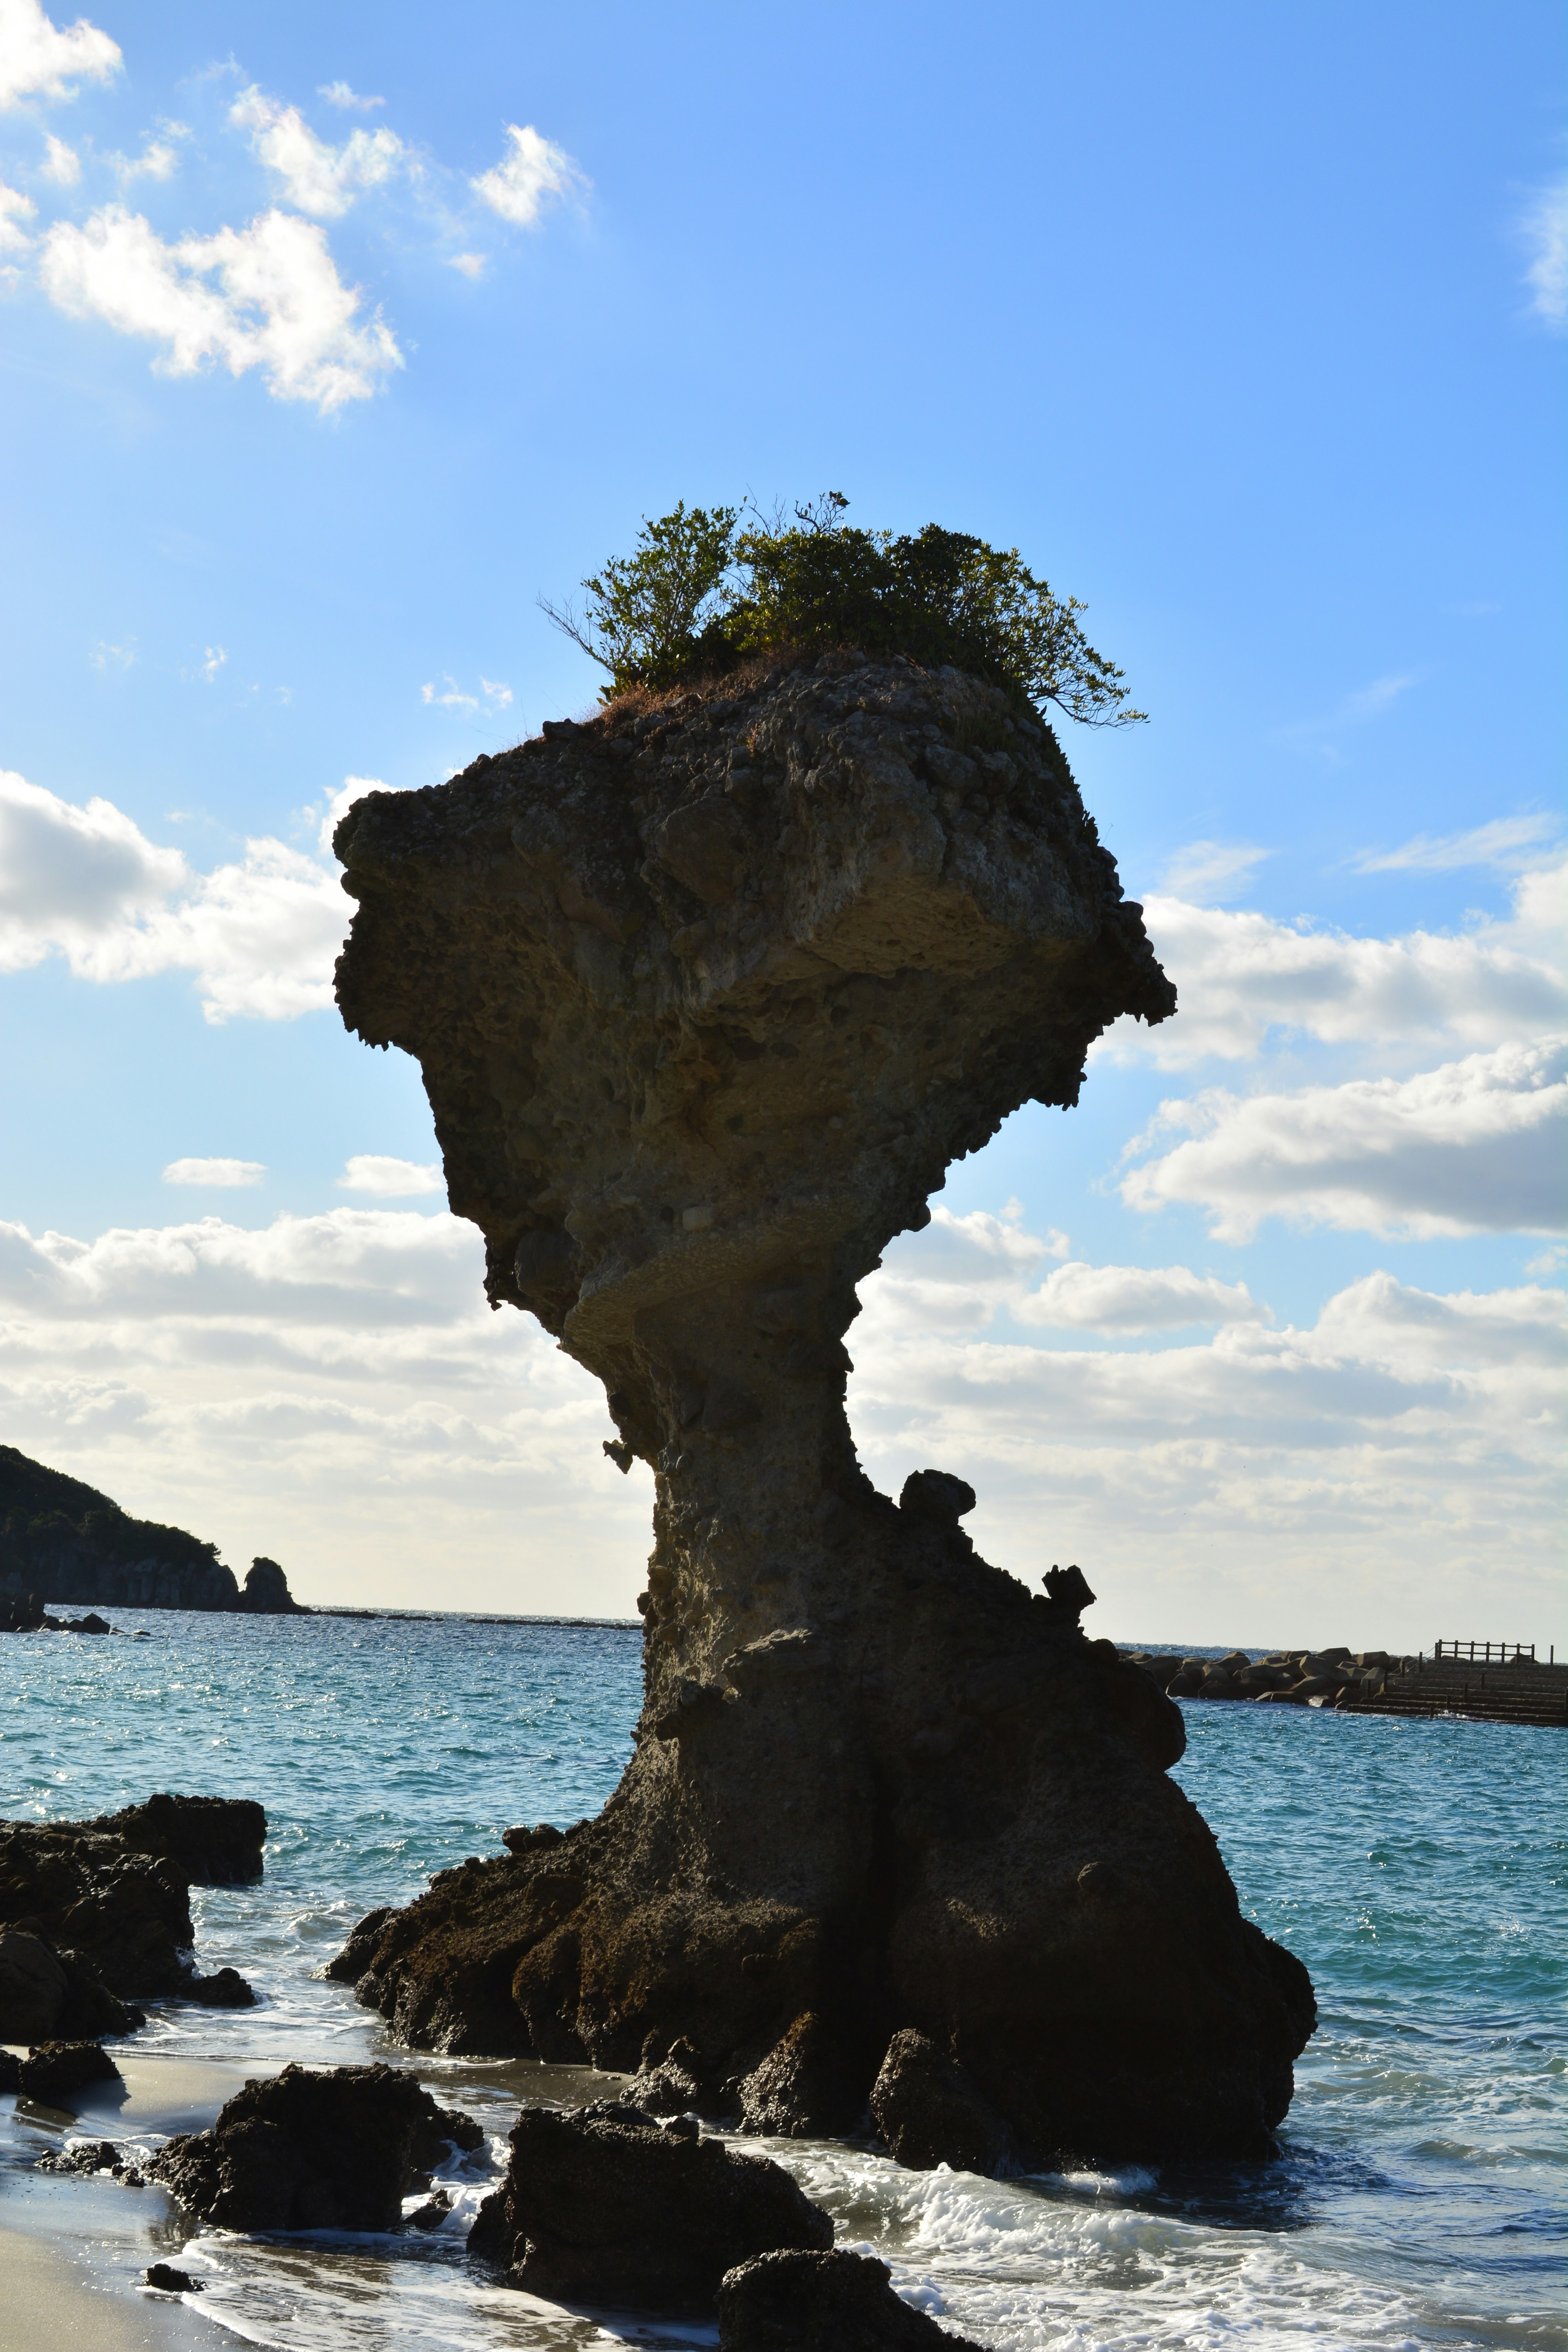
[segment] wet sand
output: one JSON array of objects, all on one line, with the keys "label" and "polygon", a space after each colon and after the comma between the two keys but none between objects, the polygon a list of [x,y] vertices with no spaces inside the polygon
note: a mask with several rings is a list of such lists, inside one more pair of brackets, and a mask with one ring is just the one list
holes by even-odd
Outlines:
[{"label": "wet sand", "polygon": [[[47,2175],[29,2170],[5,2174],[0,2205],[0,2352],[212,2352],[236,2339],[206,2317],[195,2299],[183,2302],[148,2293],[139,2284],[147,2265],[156,2261],[178,2261],[184,2232],[166,2226],[173,2209],[158,2189],[130,2189],[104,2180]],[[16,2115],[36,2129],[38,2153],[82,2133],[113,2139],[202,2128],[247,2078],[241,2068],[172,2059],[139,2058],[116,2049],[124,2083],[94,2084],[81,2094],[70,2111],[19,2101]]]},{"label": "wet sand", "polygon": [[195,2352],[222,2346],[226,2336],[183,2303],[133,2290],[121,2294],[89,2281],[55,2241],[0,2226],[0,2275],[4,2282],[0,2311],[0,2352]]}]

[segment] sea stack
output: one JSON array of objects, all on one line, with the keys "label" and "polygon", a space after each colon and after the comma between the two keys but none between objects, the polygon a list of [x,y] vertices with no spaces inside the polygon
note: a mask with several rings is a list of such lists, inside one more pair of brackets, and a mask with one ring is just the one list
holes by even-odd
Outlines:
[{"label": "sea stack", "polygon": [[426,790],[360,800],[336,835],[357,912],[337,978],[348,1025],[420,1059],[455,1210],[485,1234],[491,1303],[529,1310],[605,1384],[617,1464],[646,1460],[657,1487],[637,1754],[598,1819],[441,1878],[351,1948],[360,1992],[416,2047],[579,2058],[653,2076],[668,2059],[696,2104],[778,2133],[856,2131],[897,2041],[879,2104],[923,2163],[942,2158],[944,2118],[1001,2162],[1257,2151],[1284,2113],[1313,2010],[1306,1971],[1243,1917],[1211,1832],[1166,1773],[1184,1745],[1179,1708],[1079,1623],[1079,1601],[1030,1590],[977,1556],[959,1523],[973,1495],[940,1470],[910,1479],[900,1507],[859,1470],[844,1407],[856,1289],[893,1234],[928,1223],[927,1195],[1021,1103],[1076,1104],[1088,1045],[1121,1014],[1162,1021],[1175,1001],[1050,730],[991,686],[843,652],[665,699],[632,697]]}]

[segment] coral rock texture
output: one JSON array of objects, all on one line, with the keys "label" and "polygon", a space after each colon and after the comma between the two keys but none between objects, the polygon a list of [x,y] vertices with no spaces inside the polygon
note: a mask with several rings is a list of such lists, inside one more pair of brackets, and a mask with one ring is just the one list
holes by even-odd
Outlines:
[{"label": "coral rock texture", "polygon": [[888,1240],[928,1222],[927,1195],[1022,1102],[1076,1103],[1088,1046],[1120,1014],[1163,1020],[1175,1002],[1050,733],[973,678],[838,654],[579,726],[563,724],[437,788],[360,800],[336,835],[357,913],[337,984],[350,1027],[419,1057],[456,1210],[484,1232],[491,1302],[527,1308],[605,1384],[620,1465],[640,1456],[655,1473],[655,1541],[646,1597],[646,1700],[627,1774],[598,1820],[438,1876],[428,1894],[355,1943],[359,1993],[416,2046],[580,2058],[653,2074],[676,2042],[702,2103],[777,2133],[858,2128],[892,2035],[911,2028],[950,2056],[1017,2156],[1247,2149],[1283,2115],[1311,2009],[1304,1970],[1244,1921],[1211,1833],[1164,1771],[1182,1751],[1180,1710],[1052,1599],[980,1560],[959,1525],[973,1491],[943,1473],[920,1473],[896,1507],[859,1470],[846,1418],[844,1334]]}]

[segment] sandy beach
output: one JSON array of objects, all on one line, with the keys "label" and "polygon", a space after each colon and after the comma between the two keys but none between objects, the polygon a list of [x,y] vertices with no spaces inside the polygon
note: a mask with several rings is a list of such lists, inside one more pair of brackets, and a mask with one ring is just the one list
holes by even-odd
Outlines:
[{"label": "sandy beach", "polygon": [[[148,2294],[140,2284],[148,2263],[178,2258],[184,2231],[167,2227],[172,2210],[162,2189],[28,2171],[5,2174],[0,2195],[0,2262],[5,2286],[0,2304],[0,2352],[174,2352],[224,2340],[198,2305]],[[244,2080],[242,2070],[202,2062],[135,2057],[117,2051],[124,2084],[94,2085],[72,2112],[17,2102],[17,2119],[36,2132],[39,2152],[86,2132],[118,2140],[205,2126]]]}]

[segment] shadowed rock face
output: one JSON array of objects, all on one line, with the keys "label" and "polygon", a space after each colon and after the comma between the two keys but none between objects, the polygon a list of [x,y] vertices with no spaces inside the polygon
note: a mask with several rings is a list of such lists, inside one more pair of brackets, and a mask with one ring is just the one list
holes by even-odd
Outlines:
[{"label": "shadowed rock face", "polygon": [[958,1523],[973,1496],[960,1480],[922,1473],[896,1507],[858,1470],[843,1402],[855,1289],[895,1233],[927,1223],[926,1195],[1023,1100],[1074,1104],[1089,1044],[1121,1013],[1162,1020],[1175,1003],[1051,737],[967,677],[837,656],[773,672],[748,691],[549,733],[437,789],[359,802],[336,837],[359,909],[337,979],[343,1016],[363,1037],[419,1056],[456,1209],[485,1233],[491,1302],[526,1307],[605,1383],[620,1460],[652,1465],[657,1495],[638,1751],[599,1821],[454,1873],[356,1944],[360,1994],[418,2045],[657,2065],[678,2039],[702,2099],[774,2130],[855,2129],[893,2032],[914,2028],[953,2059],[1019,2155],[1238,2150],[1283,2114],[1311,2007],[1303,1970],[1245,1924],[1209,1831],[1163,1772],[1182,1748],[1180,1712],[1106,1643],[1086,1643],[1069,1601],[1036,1594],[977,1558]]}]

